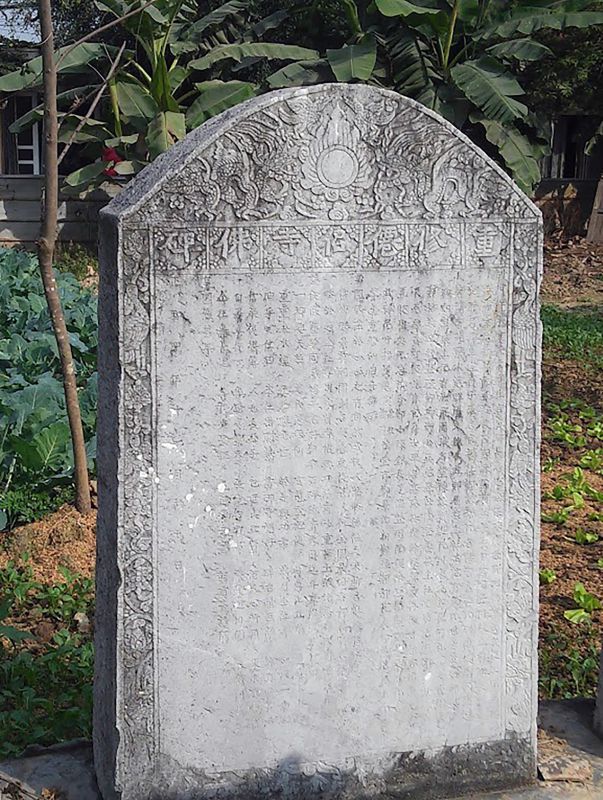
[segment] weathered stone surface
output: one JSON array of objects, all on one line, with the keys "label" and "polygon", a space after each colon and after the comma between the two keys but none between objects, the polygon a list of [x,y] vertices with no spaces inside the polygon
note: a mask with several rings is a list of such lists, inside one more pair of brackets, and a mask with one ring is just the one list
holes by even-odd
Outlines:
[{"label": "weathered stone surface", "polygon": [[535,775],[539,341],[537,290],[541,265],[540,213],[495,165],[450,125],[406,98],[365,86],[330,85],[271,93],[211,120],[140,175],[103,213],[101,244],[101,353],[99,525],[95,754],[99,785],[107,799],[120,792],[123,800],[223,797],[439,797],[470,788],[496,788],[528,781]]}]

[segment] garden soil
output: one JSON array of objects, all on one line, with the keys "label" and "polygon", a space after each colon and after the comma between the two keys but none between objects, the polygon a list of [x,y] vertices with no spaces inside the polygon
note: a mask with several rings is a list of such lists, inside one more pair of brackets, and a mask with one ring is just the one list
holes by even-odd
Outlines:
[{"label": "garden soil", "polygon": [[65,567],[71,571],[90,578],[94,575],[96,510],[82,516],[73,506],[66,505],[38,522],[17,527],[10,534],[0,534],[0,569],[6,566],[9,561],[20,562],[23,554],[27,554],[29,565],[32,569],[34,580],[44,583],[58,583],[64,580],[59,568]]}]

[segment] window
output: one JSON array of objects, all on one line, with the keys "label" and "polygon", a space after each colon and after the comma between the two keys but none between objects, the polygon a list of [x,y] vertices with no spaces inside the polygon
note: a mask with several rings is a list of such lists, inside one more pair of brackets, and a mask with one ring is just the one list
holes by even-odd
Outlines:
[{"label": "window", "polygon": [[5,174],[20,175],[37,175],[41,173],[41,124],[37,123],[19,133],[11,133],[9,127],[13,122],[39,105],[40,100],[36,93],[30,93],[11,97],[7,100],[2,112],[3,156],[2,170]]},{"label": "window", "polygon": [[588,142],[594,134],[602,119],[590,116],[572,116],[568,115],[559,117],[553,124],[551,147],[551,155],[545,158],[542,165],[542,178],[564,181],[574,180],[597,180],[601,171],[601,153],[599,148],[591,155],[586,155],[586,147]]}]

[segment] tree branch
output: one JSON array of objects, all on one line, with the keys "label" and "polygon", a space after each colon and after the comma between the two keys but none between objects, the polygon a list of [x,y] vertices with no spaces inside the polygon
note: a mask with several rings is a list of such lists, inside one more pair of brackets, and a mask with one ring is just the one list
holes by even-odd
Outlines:
[{"label": "tree branch", "polygon": [[123,42],[114,60],[111,65],[110,69],[98,90],[85,116],[80,121],[72,133],[61,152],[57,162],[57,168],[61,164],[77,135],[91,117],[99,102],[109,81],[113,77],[125,48],[125,42]]},{"label": "tree branch", "polygon": [[148,0],[143,5],[134,9],[87,34],[65,50],[58,59],[56,67],[59,67],[62,62],[75,48],[88,41],[96,37],[100,34],[131,17],[143,11],[148,7],[154,4],[158,0]]}]

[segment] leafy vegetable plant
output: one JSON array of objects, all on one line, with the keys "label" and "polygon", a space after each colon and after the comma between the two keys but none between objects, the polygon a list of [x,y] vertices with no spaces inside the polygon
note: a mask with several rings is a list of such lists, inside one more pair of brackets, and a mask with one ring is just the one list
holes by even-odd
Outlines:
[{"label": "leafy vegetable plant", "polygon": [[573,506],[567,506],[559,511],[550,513],[542,513],[542,521],[544,522],[553,523],[561,526],[566,524],[573,509]]},{"label": "leafy vegetable plant", "polygon": [[599,599],[594,595],[588,592],[582,582],[576,582],[574,588],[573,599],[576,604],[577,608],[569,610],[564,613],[564,617],[572,623],[577,623],[590,621],[592,612],[599,610],[601,606]]},{"label": "leafy vegetable plant", "polygon": [[575,533],[575,541],[579,544],[583,545],[596,543],[600,538],[598,534],[590,531],[586,531],[582,528],[578,528]]},{"label": "leafy vegetable plant", "polygon": [[549,585],[555,581],[557,577],[555,571],[551,569],[546,568],[539,571],[539,580],[541,585]]},{"label": "leafy vegetable plant", "polygon": [[5,620],[10,616],[11,608],[11,601],[7,598],[3,598],[0,602],[0,654],[1,656],[3,645],[3,640],[15,644],[24,640],[33,638],[28,632],[18,629],[12,625],[4,624]]},{"label": "leafy vegetable plant", "polygon": [[[35,257],[23,251],[0,249],[0,530],[21,521],[30,521],[57,505],[52,501],[68,496],[57,490],[67,485],[73,467],[73,460],[57,349]],[[97,386],[96,361],[97,336],[96,299],[91,291],[82,287],[72,274],[56,272],[76,365],[83,420],[91,469],[94,465]]]}]

